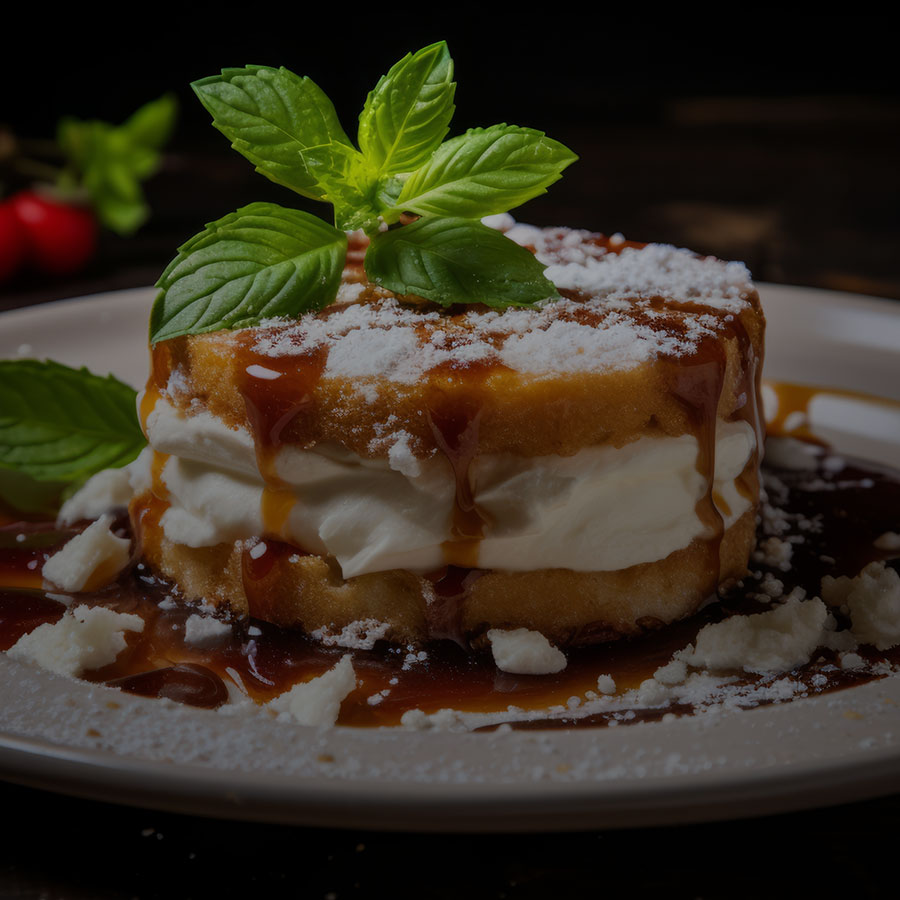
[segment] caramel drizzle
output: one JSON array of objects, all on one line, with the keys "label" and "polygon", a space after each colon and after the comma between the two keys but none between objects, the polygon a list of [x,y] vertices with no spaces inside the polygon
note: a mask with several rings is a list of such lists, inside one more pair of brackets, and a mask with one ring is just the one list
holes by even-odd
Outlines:
[{"label": "caramel drizzle", "polygon": [[[298,501],[296,490],[285,482],[276,469],[278,453],[287,441],[296,444],[298,435],[304,435],[304,417],[314,408],[316,387],[321,377],[327,357],[324,350],[298,358],[293,357],[283,360],[259,356],[251,349],[249,336],[238,352],[236,361],[238,390],[244,402],[248,425],[254,441],[258,469],[264,481],[260,507],[264,538],[267,542],[262,563],[252,556],[253,548],[244,549],[242,556],[242,581],[251,614],[263,616],[271,605],[269,598],[273,588],[261,574],[274,557],[283,555],[287,547],[293,553],[305,553],[301,549],[281,542],[290,539],[289,528],[290,517]],[[249,371],[254,365],[266,370],[267,378]],[[279,547],[277,552],[270,547],[270,543]]]},{"label": "caramel drizzle", "polygon": [[[144,434],[149,440],[148,419],[162,398],[162,381],[170,370],[172,363],[170,346],[164,342],[151,348],[151,370],[146,387],[140,401],[138,413],[141,427]],[[157,500],[168,502],[169,493],[163,477],[163,471],[171,455],[153,450],[151,464],[151,492]]]},{"label": "caramel drizzle", "polygon": [[483,406],[471,397],[452,404],[446,396],[438,394],[426,408],[427,420],[437,447],[450,463],[455,481],[455,493],[450,525],[451,539],[441,545],[446,565],[470,569],[477,568],[480,543],[484,536],[486,518],[476,505],[471,479],[471,466],[478,453],[479,429]]},{"label": "caramel drizzle", "polygon": [[717,339],[706,339],[691,359],[679,360],[673,364],[668,381],[671,394],[677,399],[686,413],[698,440],[696,468],[704,480],[705,488],[695,507],[696,513],[704,527],[704,540],[709,560],[710,586],[709,593],[714,593],[717,587],[720,568],[720,547],[724,531],[724,519],[715,501],[714,488],[716,453],[716,431],[718,407],[726,372],[726,360],[723,348]]},{"label": "caramel drizzle", "polygon": [[[738,357],[740,368],[735,392],[738,402],[737,409],[732,413],[731,420],[745,420],[752,427],[755,440],[753,449],[749,460],[736,480],[736,488],[743,497],[755,504],[759,493],[760,468],[765,438],[765,425],[763,416],[761,387],[763,356],[762,351],[757,355],[746,329],[739,317],[735,317],[732,324],[735,339],[738,343]],[[727,515],[731,514],[726,507],[721,507]]]}]

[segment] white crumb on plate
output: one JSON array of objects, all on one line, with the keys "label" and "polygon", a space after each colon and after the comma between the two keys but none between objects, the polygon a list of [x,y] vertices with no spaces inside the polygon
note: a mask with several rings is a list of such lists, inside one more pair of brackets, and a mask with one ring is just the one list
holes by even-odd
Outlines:
[{"label": "white crumb on plate", "polygon": [[299,684],[265,704],[267,709],[277,713],[279,719],[309,726],[329,726],[335,724],[343,701],[356,687],[356,677],[350,654],[343,656],[335,666],[323,674],[307,682]]},{"label": "white crumb on plate", "polygon": [[334,631],[328,628],[320,628],[310,632],[310,636],[326,646],[337,646],[349,649],[371,650],[377,641],[385,638],[390,629],[390,625],[372,618],[352,622],[343,627],[340,631]]},{"label": "white crumb on plate", "polygon": [[616,682],[610,674],[603,674],[598,677],[597,682],[597,690],[602,694],[615,694],[617,690]]},{"label": "white crumb on plate", "polygon": [[682,659],[674,659],[656,670],[653,677],[657,681],[666,685],[680,684],[685,680],[688,674],[687,665]]},{"label": "white crumb on plate", "polygon": [[128,564],[130,557],[130,540],[115,536],[109,529],[114,520],[111,515],[105,514],[69,541],[44,564],[42,572],[44,578],[57,587],[67,591],[77,592],[87,588],[94,589],[112,580]]},{"label": "white crumb on plate", "polygon": [[821,591],[823,598],[828,605],[846,607],[851,618],[853,635],[861,644],[871,644],[879,650],[887,650],[900,644],[900,575],[882,562],[872,562],[853,578],[842,576],[835,578],[828,576],[822,579]]},{"label": "white crumb on plate", "polygon": [[487,633],[495,663],[500,670],[514,674],[528,674],[535,675],[556,673],[565,669],[567,662],[564,653],[552,645],[546,637],[538,632],[523,628],[510,630],[490,629]]},{"label": "white crumb on plate", "polygon": [[790,570],[790,563],[793,553],[793,544],[774,535],[762,540],[753,552],[752,557],[754,561],[785,571]]},{"label": "white crumb on plate", "polygon": [[811,654],[822,642],[829,614],[824,603],[818,598],[805,600],[793,594],[782,604],[765,612],[744,616],[733,616],[721,622],[704,626],[698,634],[693,645],[680,652],[680,658],[693,667],[717,671],[743,671],[762,674],[786,672],[809,661]]},{"label": "white crumb on plate", "polygon": [[194,613],[185,622],[185,642],[192,646],[203,648],[214,646],[232,634],[232,629],[231,625],[219,619],[209,616],[201,615]]},{"label": "white crumb on plate", "polygon": [[81,606],[68,609],[59,622],[43,624],[21,638],[7,652],[12,658],[30,662],[57,674],[75,677],[88,670],[100,668],[113,662],[126,645],[124,631],[143,632],[144,621],[137,615],[119,613],[104,607]]}]

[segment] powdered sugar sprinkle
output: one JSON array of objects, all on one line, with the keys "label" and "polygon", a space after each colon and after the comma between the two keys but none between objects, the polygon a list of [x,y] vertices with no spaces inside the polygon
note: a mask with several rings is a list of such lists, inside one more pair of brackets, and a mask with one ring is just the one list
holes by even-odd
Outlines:
[{"label": "powdered sugar sprinkle", "polygon": [[[640,247],[596,241],[589,232],[564,229],[542,229],[503,221],[507,236],[534,251],[554,285],[577,296],[542,302],[533,307],[496,310],[472,306],[461,312],[402,302],[387,292],[349,280],[343,285],[336,305],[321,313],[309,313],[294,321],[268,320],[257,329],[254,348],[263,358],[301,355],[324,347],[328,350],[324,378],[379,378],[410,385],[437,367],[462,368],[483,363],[500,364],[521,374],[534,375],[630,369],[660,357],[681,357],[693,353],[702,339],[718,334],[732,317],[750,305],[753,289],[747,269],[740,263],[728,263],[665,245],[652,244]],[[360,273],[349,269],[344,277],[358,279]]]}]

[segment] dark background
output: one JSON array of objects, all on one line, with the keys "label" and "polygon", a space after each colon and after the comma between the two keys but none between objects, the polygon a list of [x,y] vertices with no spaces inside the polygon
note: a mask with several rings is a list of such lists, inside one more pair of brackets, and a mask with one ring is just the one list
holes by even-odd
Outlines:
[{"label": "dark background", "polygon": [[[900,84],[894,26],[882,16],[776,16],[751,7],[669,9],[563,5],[454,7],[372,6],[362,12],[333,3],[325,13],[309,5],[256,3],[224,8],[209,4],[126,9],[96,5],[68,13],[13,12],[4,49],[4,82],[0,119],[22,136],[51,137],[60,114],[120,122],[141,104],[170,89],[181,99],[181,118],[162,170],[146,187],[155,216],[133,239],[105,235],[100,258],[80,277],[55,282],[30,274],[0,288],[1,307],[107,289],[151,284],[184,240],[209,221],[255,199],[329,211],[269,182],[228,146],[188,87],[190,81],[247,62],[283,66],[312,77],[331,96],[350,135],[367,92],[399,56],[444,36],[457,63],[457,112],[450,133],[503,121],[540,128],[574,149],[582,157],[547,194],[515,213],[538,224],[567,224],[644,240],[665,241],[748,262],[756,279],[818,286],[900,298]],[[7,192],[24,184],[7,173]]]},{"label": "dark background", "polygon": [[[79,277],[53,281],[30,273],[0,287],[0,309],[154,282],[180,243],[210,221],[254,199],[317,208],[256,174],[217,131],[186,85],[225,66],[282,65],[312,77],[331,95],[349,134],[369,88],[402,54],[445,36],[458,65],[457,114],[451,132],[502,121],[542,128],[582,157],[548,193],[516,214],[538,224],[565,224],[677,244],[749,263],[757,279],[900,297],[900,89],[893,22],[877,15],[792,17],[748,5],[668,9],[573,5],[451,7],[382,5],[362,13],[338,3],[319,13],[305,5],[256,2],[238,6],[92,5],[63,13],[40,6],[2,13],[3,79],[0,120],[25,137],[51,137],[60,114],[120,121],[141,104],[170,89],[182,100],[181,120],[161,171],[146,187],[155,216],[132,240],[105,235],[98,259]],[[900,822],[897,797],[836,809],[715,825],[557,836],[448,837],[346,833],[217,822],[102,806],[8,786],[0,787],[5,823],[0,849],[0,897],[379,896],[376,890],[432,897],[670,896],[685,897],[887,896],[896,888],[887,850]],[[12,178],[6,191],[25,186]]]}]

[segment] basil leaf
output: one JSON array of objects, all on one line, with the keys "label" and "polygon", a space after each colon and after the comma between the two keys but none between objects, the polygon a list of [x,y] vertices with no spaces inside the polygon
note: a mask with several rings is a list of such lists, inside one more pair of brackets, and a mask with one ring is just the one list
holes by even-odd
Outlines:
[{"label": "basil leaf", "polygon": [[347,236],[315,216],[269,203],[253,203],[206,226],[205,230],[183,245],[156,285],[160,290],[151,312],[150,333],[152,343],[180,336],[253,325],[266,317],[292,316],[327,305],[336,297],[346,255]]},{"label": "basil leaf", "polygon": [[429,161],[409,177],[393,209],[383,215],[386,222],[396,222],[403,211],[423,215],[456,216],[475,218],[507,211],[545,192],[548,186],[560,178],[563,170],[578,158],[569,149],[536,130],[503,124],[484,129],[473,129],[441,145]]},{"label": "basil leaf", "polygon": [[82,480],[103,469],[125,465],[136,457],[146,442],[137,419],[134,389],[111,376],[101,377],[83,369],[78,370],[56,363],[31,360],[0,360],[0,468],[14,471],[38,481],[63,483]]},{"label": "basil leaf", "polygon": [[308,77],[301,78],[283,67],[279,69],[257,66],[221,70],[223,74],[195,81],[192,86],[200,100],[213,117],[213,125],[232,141],[232,146],[254,164],[259,172],[271,180],[312,199],[325,199],[325,193],[316,175],[310,169],[308,154],[311,149],[333,143],[342,144],[352,149],[352,144],[340,125],[332,103],[320,88]]},{"label": "basil leaf", "polygon": [[126,134],[134,144],[148,148],[158,150],[169,140],[174,129],[178,107],[177,100],[173,94],[169,93],[142,106],[123,123],[120,130]]},{"label": "basil leaf", "polygon": [[368,96],[360,118],[358,138],[360,147],[368,162],[382,175],[413,171],[427,161],[446,135],[454,110],[453,100],[456,85],[453,81],[453,64],[446,43],[441,41],[406,56],[393,66]]},{"label": "basil leaf", "polygon": [[459,218],[423,219],[411,224],[379,234],[372,239],[365,258],[365,269],[370,280],[400,295],[416,295],[443,305],[458,303],[481,303],[492,307],[523,306],[559,296],[554,285],[543,275],[544,267],[534,255],[499,232],[473,220]]}]

